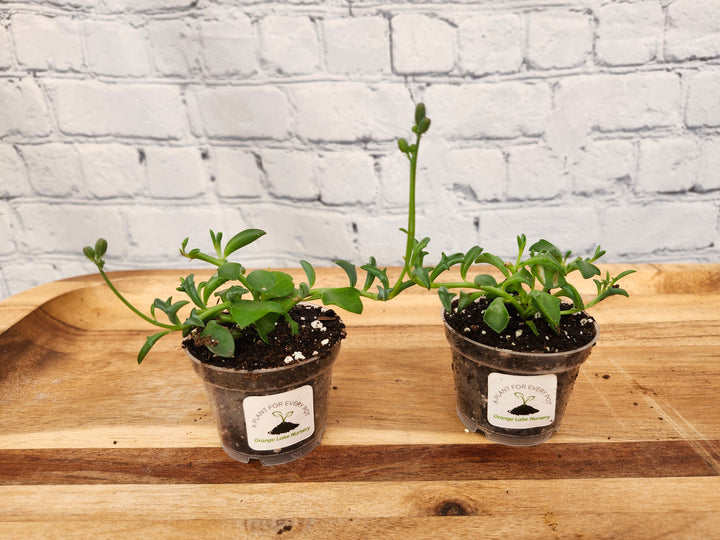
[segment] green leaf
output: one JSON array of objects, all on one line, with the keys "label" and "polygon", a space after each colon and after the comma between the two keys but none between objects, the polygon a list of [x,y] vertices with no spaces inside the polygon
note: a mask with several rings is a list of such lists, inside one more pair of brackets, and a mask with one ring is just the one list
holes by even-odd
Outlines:
[{"label": "green leaf", "polygon": [[212,343],[205,345],[209,350],[215,354],[222,357],[232,357],[234,354],[235,344],[234,339],[228,329],[215,321],[209,321],[200,335],[202,337],[209,337]]},{"label": "green leaf", "polygon": [[244,269],[242,265],[238,263],[234,262],[227,262],[218,267],[217,275],[227,280],[237,281],[242,277],[244,273]]},{"label": "green leaf", "polygon": [[324,305],[335,305],[349,312],[359,314],[363,312],[363,305],[361,300],[359,291],[357,289],[350,287],[327,289],[322,292],[321,299]]},{"label": "green leaf", "polygon": [[589,279],[596,275],[601,275],[601,271],[597,266],[582,259],[577,259],[576,264],[578,269],[581,273],[584,279]]},{"label": "green leaf", "polygon": [[183,324],[183,326],[201,327],[205,327],[205,322],[201,319],[199,317],[196,312],[196,308],[193,308],[190,314]]},{"label": "green leaf", "polygon": [[462,279],[465,280],[468,271],[471,265],[475,264],[478,256],[483,252],[483,248],[477,246],[473,246],[465,255],[461,264],[461,268],[460,268]]},{"label": "green leaf", "polygon": [[349,282],[349,287],[355,287],[357,280],[357,272],[355,266],[351,263],[345,260],[336,260],[335,264],[339,266],[344,270],[347,275]]},{"label": "green leaf", "polygon": [[445,286],[441,286],[438,290],[438,295],[440,299],[441,303],[444,308],[446,312],[451,313],[452,311],[452,302],[456,294],[449,291]]},{"label": "green leaf", "polygon": [[483,292],[479,292],[469,293],[461,290],[459,297],[458,304],[458,311],[461,311],[471,304],[477,299],[485,295]]},{"label": "green leaf", "polygon": [[412,270],[412,275],[421,285],[429,290],[432,286],[429,274],[429,269],[425,267],[414,267]]},{"label": "green leaf", "polygon": [[433,281],[443,272],[450,269],[453,266],[462,262],[464,258],[464,254],[460,253],[455,253],[447,256],[444,252],[441,255],[441,259],[432,271],[430,275],[430,280]]},{"label": "green leaf", "polygon": [[154,310],[157,308],[164,312],[171,323],[179,326],[181,324],[177,313],[181,308],[189,303],[187,300],[179,301],[173,304],[172,301],[172,296],[165,301],[158,298],[155,299],[151,307],[151,312],[154,316]]},{"label": "green leaf", "polygon": [[484,252],[477,257],[475,262],[479,264],[482,263],[487,263],[492,265],[499,269],[507,278],[510,274],[510,272],[506,266],[504,261],[500,258],[487,252]]},{"label": "green leaf", "polygon": [[[363,265],[361,268],[377,279],[379,279],[384,288],[390,289],[389,280],[387,274],[387,269],[380,269],[375,266],[367,265]],[[362,289],[364,290],[368,290],[370,285],[368,285],[368,289]]]},{"label": "green leaf", "polygon": [[214,291],[229,280],[228,278],[220,276],[216,274],[211,277],[207,282],[203,282],[197,286],[202,293],[203,302],[206,304]]},{"label": "green leaf", "polygon": [[215,295],[219,297],[223,302],[230,302],[232,303],[242,299],[242,296],[249,292],[246,288],[239,286],[232,286],[225,290],[216,292]]},{"label": "green leaf", "polygon": [[183,291],[188,295],[195,305],[202,308],[206,307],[201,298],[194,282],[194,274],[190,274],[185,278],[180,278],[181,282],[181,286],[176,290]]},{"label": "green leaf", "polygon": [[225,247],[223,255],[225,258],[239,249],[251,243],[266,234],[265,231],[258,229],[248,229],[238,233],[229,240]]},{"label": "green leaf", "polygon": [[497,333],[501,332],[506,328],[509,321],[509,314],[502,298],[497,297],[493,300],[484,313],[483,319],[486,324]]},{"label": "green leaf", "polygon": [[272,301],[238,300],[232,303],[228,310],[231,316],[239,328],[244,328],[253,324],[270,313],[276,313],[281,314],[285,311],[279,303]]},{"label": "green leaf", "polygon": [[531,254],[538,253],[546,253],[550,255],[558,261],[562,261],[562,254],[560,250],[554,245],[547,240],[541,239],[531,246],[530,249]]},{"label": "green leaf", "polygon": [[269,334],[275,330],[278,320],[280,315],[276,313],[269,313],[254,323],[254,326],[260,337],[264,342],[269,344]]},{"label": "green leaf", "polygon": [[376,259],[371,256],[367,265],[361,266],[361,269],[364,269],[366,272],[366,278],[363,287],[362,291],[368,291],[375,279],[376,279],[377,275],[372,273],[367,270],[367,267],[373,267],[377,272],[381,272],[377,267]]},{"label": "green leaf", "polygon": [[488,286],[495,287],[498,285],[497,282],[493,276],[488,274],[480,274],[474,277],[474,283],[479,287],[483,287]]},{"label": "green leaf", "polygon": [[158,340],[171,332],[170,330],[166,330],[147,337],[146,341],[139,351],[137,359],[138,364],[142,363],[145,357]]},{"label": "green leaf", "polygon": [[584,309],[584,303],[582,297],[575,287],[567,282],[565,282],[560,285],[560,289],[564,294],[572,303],[575,308],[580,309]]},{"label": "green leaf", "polygon": [[314,269],[312,265],[308,262],[304,260],[300,260],[300,263],[304,271],[308,281],[308,287],[311,288],[314,286],[316,279],[316,274]]},{"label": "green leaf", "polygon": [[249,273],[246,279],[248,284],[254,293],[258,293],[261,299],[271,299],[284,297],[293,294],[295,289],[292,277],[288,274],[276,271],[256,270]]},{"label": "green leaf", "polygon": [[548,323],[556,330],[560,322],[561,313],[560,306],[561,302],[559,298],[543,291],[531,291],[530,296],[534,305]]}]

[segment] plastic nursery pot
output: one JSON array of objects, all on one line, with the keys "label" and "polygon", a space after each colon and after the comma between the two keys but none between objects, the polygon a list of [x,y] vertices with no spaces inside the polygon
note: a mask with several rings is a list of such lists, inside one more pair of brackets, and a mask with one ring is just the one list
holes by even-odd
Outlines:
[{"label": "plastic nursery pot", "polygon": [[326,425],[333,364],[337,357],[341,344],[339,339],[334,346],[303,362],[277,368],[248,371],[223,368],[202,363],[185,349],[193,364],[195,372],[201,377],[212,408],[224,451],[231,457],[245,464],[255,458],[265,465],[276,465],[290,462],[308,454],[320,443]]},{"label": "plastic nursery pot", "polygon": [[473,432],[483,432],[488,440],[506,445],[519,446],[532,446],[546,441],[558,430],[581,365],[588,357],[599,336],[599,326],[594,322],[595,335],[591,342],[579,348],[564,352],[550,353],[534,353],[520,352],[488,346],[467,338],[448,325],[443,315],[446,337],[452,349],[452,362],[457,402],[457,414],[462,423]]}]

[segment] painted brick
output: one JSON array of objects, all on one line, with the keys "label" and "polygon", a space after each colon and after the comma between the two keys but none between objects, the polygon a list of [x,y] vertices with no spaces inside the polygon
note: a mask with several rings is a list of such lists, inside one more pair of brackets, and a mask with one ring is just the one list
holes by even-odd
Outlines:
[{"label": "painted brick", "polygon": [[595,48],[596,57],[602,63],[610,65],[622,65],[643,64],[656,59],[662,48],[665,16],[660,3],[655,1],[645,1],[636,3],[618,3],[610,4],[600,7],[596,12],[598,24]]},{"label": "painted brick", "polygon": [[69,253],[77,256],[84,245],[92,245],[100,235],[107,239],[112,248],[112,252],[117,256],[127,254],[127,239],[124,226],[118,210],[115,206],[90,205],[29,202],[17,205],[17,213],[23,229],[19,237],[23,250],[32,251],[41,248],[44,253]]},{"label": "painted brick", "polygon": [[209,236],[209,228],[217,232],[226,230],[223,213],[209,206],[167,205],[162,206],[155,204],[150,206],[146,205],[136,205],[122,208],[122,212],[127,223],[131,245],[129,251],[132,257],[142,261],[162,261],[162,266],[185,267],[192,267],[193,263],[179,255],[178,251],[184,238],[189,238],[188,249],[198,247],[204,250],[212,249]]},{"label": "painted brick", "polygon": [[646,204],[631,204],[606,208],[603,220],[602,246],[615,257],[625,254],[631,254],[635,257],[659,252],[706,248],[715,242],[718,210],[714,203],[702,202],[661,202]]},{"label": "painted brick", "polygon": [[78,154],[86,188],[90,195],[102,199],[118,197],[127,198],[143,194],[145,190],[145,170],[137,148],[126,145],[114,143],[106,144],[80,144],[75,147]]},{"label": "painted brick", "polygon": [[83,58],[81,32],[78,22],[67,17],[50,17],[34,14],[27,13],[14,15],[11,20],[17,57],[20,64],[31,69],[64,71],[81,69],[83,65]]},{"label": "painted brick", "polygon": [[577,162],[570,167],[570,174],[574,192],[585,195],[604,194],[616,193],[635,178],[636,160],[636,154],[634,142],[626,140],[601,140],[599,141],[590,141],[584,146]]},{"label": "painted brick", "polygon": [[44,136],[49,134],[51,130],[51,125],[45,98],[39,86],[30,78],[22,78],[20,79],[0,79],[0,101],[3,105],[0,109],[0,136],[12,135],[35,136]]},{"label": "painted brick", "polygon": [[308,17],[277,15],[270,15],[260,20],[261,44],[261,55],[268,68],[277,73],[290,75],[299,74],[306,74],[316,72],[320,66],[320,46],[314,25]]},{"label": "painted brick", "polygon": [[690,76],[689,81],[689,87],[685,114],[686,124],[691,127],[714,126],[720,126],[720,81],[720,70],[712,70],[710,71],[704,71]]},{"label": "painted brick", "polygon": [[683,138],[655,139],[640,141],[637,182],[637,189],[642,192],[679,192],[686,191],[693,187],[697,177],[699,157],[699,149],[695,140]]},{"label": "painted brick", "polygon": [[[404,254],[406,245],[406,236],[398,229],[407,227],[406,219],[403,214],[393,215],[383,215],[373,219],[368,219],[368,215],[359,214],[352,217],[357,226],[357,255],[352,259],[355,264],[362,265],[369,261],[370,256],[374,256],[379,267],[390,266],[401,266],[403,262],[402,258]],[[376,292],[376,286],[371,287]],[[427,232],[423,228],[423,235]]]},{"label": "painted brick", "polygon": [[[16,263],[3,264],[2,273],[7,285],[10,294],[16,294],[30,288],[47,282],[54,281],[60,278],[57,264],[50,262],[40,262],[36,259],[28,261],[21,260]],[[90,268],[86,271],[80,273],[90,273]]]},{"label": "painted brick", "polygon": [[296,111],[296,126],[297,134],[300,138],[316,141],[326,141],[347,142],[365,139],[384,140],[393,139],[407,130],[407,119],[399,111],[412,110],[412,102],[406,89],[402,85],[382,84],[369,86],[359,83],[315,83],[300,84],[293,87],[293,101]]},{"label": "painted brick", "polygon": [[13,241],[15,230],[12,218],[11,210],[6,202],[0,202],[0,231],[3,231],[0,235],[0,256],[6,256],[15,253],[16,249],[15,242]]},{"label": "painted brick", "polygon": [[592,48],[593,35],[590,18],[585,13],[555,10],[528,13],[527,51],[526,55],[529,65],[534,68],[541,69],[570,68],[582,65],[585,61]]},{"label": "painted brick", "polygon": [[530,146],[520,146],[510,148],[508,162],[508,196],[513,199],[552,199],[565,191],[568,181],[562,161],[546,147],[542,145],[534,145]]},{"label": "painted brick", "polygon": [[12,60],[10,50],[10,34],[6,28],[0,24],[0,69],[6,69],[12,65]]},{"label": "painted brick", "polygon": [[224,21],[205,21],[200,24],[200,34],[205,68],[210,76],[216,77],[231,76],[246,76],[251,75],[257,71],[258,64],[257,57],[257,41],[254,28],[249,18],[245,16],[238,16]]},{"label": "painted brick", "polygon": [[27,145],[22,147],[21,152],[25,162],[31,186],[38,195],[54,197],[68,196],[80,192],[81,182],[81,171],[78,156],[73,145],[60,143],[47,143],[49,144]]},{"label": "painted brick", "polygon": [[373,159],[368,153],[359,151],[339,151],[325,153],[320,156],[318,176],[319,176],[320,196],[322,202],[329,205],[366,205],[373,202],[378,191],[378,180],[376,176]]},{"label": "painted brick", "polygon": [[[424,147],[419,160],[416,178],[416,206],[420,208],[439,203],[439,193],[450,189],[448,185],[444,183],[447,178],[446,171],[443,166],[449,167],[446,153],[441,161],[432,160],[430,155],[441,155],[444,149],[450,151],[448,146],[436,140],[431,142],[433,136],[429,134],[423,143]],[[397,150],[388,154],[378,156],[377,163],[380,178],[379,195],[379,201],[384,207],[395,208],[403,212],[408,202],[409,186],[409,160]]]},{"label": "painted brick", "polygon": [[28,195],[30,192],[30,186],[28,182],[23,161],[22,160],[13,146],[5,144],[0,144],[0,171],[3,171],[0,175],[0,198],[13,198]]},{"label": "painted brick", "polygon": [[311,212],[297,205],[252,205],[242,212],[247,222],[267,232],[268,236],[260,247],[268,253],[280,251],[289,251],[298,259],[331,261],[339,258],[354,259],[354,239],[352,231],[352,219],[345,214],[315,211]]},{"label": "painted brick", "polygon": [[199,117],[193,122],[201,127],[205,134],[210,137],[227,138],[287,139],[290,135],[291,119],[290,105],[284,93],[280,89],[270,86],[260,87],[208,87],[193,92],[193,96],[197,103],[197,113]]},{"label": "painted brick", "polygon": [[473,147],[469,148],[444,148],[442,152],[436,153],[437,159],[424,160],[428,167],[422,173],[427,174],[434,188],[430,192],[436,194],[430,196],[432,202],[436,198],[437,187],[443,185],[454,192],[458,197],[473,201],[484,201],[499,200],[504,198],[507,182],[507,165],[503,153],[496,149],[481,149]]},{"label": "painted brick", "polygon": [[479,245],[489,252],[504,258],[517,257],[517,248],[516,237],[523,233],[527,235],[528,247],[540,239],[546,239],[563,251],[571,250],[577,256],[591,255],[599,242],[601,233],[601,222],[597,209],[591,206],[571,207],[562,206],[552,207],[538,207],[537,206],[484,211],[480,214]]},{"label": "painted brick", "polygon": [[498,138],[511,138],[525,136],[538,136],[544,133],[546,119],[551,107],[551,91],[546,83],[501,82],[497,83],[455,85],[435,84],[426,90],[424,99],[437,132],[451,139]]},{"label": "painted brick", "polygon": [[715,0],[678,0],[669,4],[667,8],[667,28],[665,36],[665,58],[672,61],[678,61],[695,58],[710,58],[720,56],[720,4]]},{"label": "painted brick", "polygon": [[255,155],[251,152],[234,148],[218,147],[213,150],[214,173],[218,194],[222,197],[239,197],[250,198],[259,197],[264,194],[261,172],[258,167]]},{"label": "painted brick", "polygon": [[268,149],[261,152],[263,167],[266,173],[270,194],[280,198],[290,198],[300,200],[317,200],[319,196],[319,189],[316,182],[317,172],[317,155],[312,152],[302,152],[290,150],[274,150]]},{"label": "painted brick", "polygon": [[[136,0],[104,0],[103,5],[112,12],[124,12],[128,11],[141,12],[149,12],[166,11],[183,10],[191,8],[197,5],[197,0],[143,0],[141,3]],[[82,0],[86,2],[91,0]]]},{"label": "painted brick", "polygon": [[515,14],[503,14],[499,15],[481,15],[464,18],[459,24],[458,30],[459,40],[459,64],[461,69],[477,75],[482,75],[490,73],[506,73],[519,71],[523,61],[525,41],[525,32],[523,19]]},{"label": "painted brick", "polygon": [[[420,14],[403,14],[392,17],[392,57],[393,67],[396,72],[402,74],[425,73],[444,73],[449,72],[454,68],[457,34],[456,29],[447,22],[439,18]],[[432,35],[432,39],[427,38]]]},{"label": "painted brick", "polygon": [[720,189],[720,138],[715,137],[707,140],[701,141],[700,146],[700,160],[697,184],[700,189],[706,191],[716,190]]},{"label": "painted brick", "polygon": [[203,166],[200,149],[194,147],[147,147],[146,151],[147,161],[147,175],[150,194],[154,197],[161,198],[192,198],[201,196],[206,190],[207,180],[208,175]]},{"label": "painted brick", "polygon": [[200,61],[202,50],[197,31],[188,21],[180,20],[156,20],[150,22],[147,27],[151,46],[151,51],[155,68],[160,75],[171,76],[185,76],[198,74],[201,68]]},{"label": "painted brick", "polygon": [[108,84],[90,80],[58,80],[47,83],[53,92],[59,127],[65,134],[94,136],[105,135],[148,137],[174,139],[179,138],[187,132],[183,102],[177,87],[157,84]]},{"label": "painted brick", "polygon": [[549,115],[546,137],[547,144],[555,153],[577,159],[579,150],[587,141],[592,131],[608,132],[666,127],[678,127],[681,123],[681,97],[682,91],[679,77],[673,73],[652,72],[635,74],[582,76],[566,78],[560,81],[555,89],[553,112]]},{"label": "painted brick", "polygon": [[110,21],[88,21],[84,23],[86,40],[86,47],[88,58],[88,66],[91,71],[101,74],[119,76],[142,76],[150,74],[151,66],[144,28],[138,28],[117,20]]},{"label": "painted brick", "polygon": [[367,16],[361,17],[330,19],[323,22],[326,64],[328,71],[335,73],[386,73],[390,71],[389,25],[386,19],[379,16]]}]

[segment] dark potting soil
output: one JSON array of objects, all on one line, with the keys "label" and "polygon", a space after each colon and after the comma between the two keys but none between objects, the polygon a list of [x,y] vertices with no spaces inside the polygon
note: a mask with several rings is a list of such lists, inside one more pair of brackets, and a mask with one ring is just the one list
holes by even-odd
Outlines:
[{"label": "dark potting soil", "polygon": [[[507,306],[510,317],[507,327],[499,334],[486,325],[482,317],[490,302],[486,298],[480,298],[460,312],[445,313],[445,318],[448,324],[460,334],[472,340],[489,346],[521,352],[535,352],[546,353],[567,351],[581,347],[595,338],[594,319],[583,312],[568,316],[563,316],[557,333],[544,319],[533,319],[539,333],[537,337],[519,316],[512,306]],[[563,303],[561,307],[563,310],[571,308],[570,304]],[[456,300],[453,307],[457,306]]]},{"label": "dark potting soil", "polygon": [[269,336],[269,344],[265,343],[253,328],[246,328],[242,335],[236,339],[234,358],[226,358],[215,355],[192,334],[183,341],[183,347],[187,348],[193,356],[204,363],[224,368],[249,371],[282,367],[299,363],[323,353],[346,336],[345,326],[334,310],[314,305],[300,304],[293,307],[289,313],[293,320],[298,323],[299,329],[297,334],[293,335],[289,326],[282,317],[279,321],[276,328]]}]

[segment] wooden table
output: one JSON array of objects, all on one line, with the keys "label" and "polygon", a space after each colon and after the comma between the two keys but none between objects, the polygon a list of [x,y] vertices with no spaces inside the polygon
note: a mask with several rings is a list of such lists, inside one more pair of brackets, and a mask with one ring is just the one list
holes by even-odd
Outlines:
[{"label": "wooden table", "polygon": [[[612,297],[592,310],[602,329],[599,344],[582,368],[561,429],[548,443],[526,449],[489,444],[481,434],[467,433],[456,416],[449,350],[440,322],[440,303],[433,293],[411,289],[390,303],[368,304],[362,316],[343,314],[349,332],[335,367],[328,425],[322,444],[305,458],[277,467],[239,464],[223,454],[200,381],[176,341],[163,339],[140,367],[134,357],[150,329],[121,305],[95,275],[59,281],[16,295],[0,304],[0,538],[57,537],[115,537],[462,538],[719,538],[720,526],[720,265],[641,265],[626,281],[631,298]],[[182,271],[115,272],[116,284],[134,301],[147,307],[154,297],[172,295]],[[320,270],[320,284],[342,284],[342,270]]]}]

